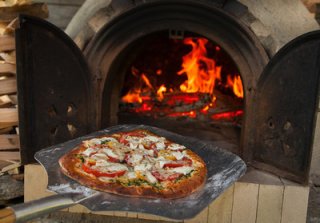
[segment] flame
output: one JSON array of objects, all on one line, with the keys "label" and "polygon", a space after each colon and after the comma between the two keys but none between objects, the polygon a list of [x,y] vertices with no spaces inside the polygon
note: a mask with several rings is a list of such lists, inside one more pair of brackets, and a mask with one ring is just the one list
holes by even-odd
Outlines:
[{"label": "flame", "polygon": [[233,77],[233,80],[229,74],[227,77],[227,84],[232,88],[234,95],[238,97],[239,98],[243,98],[244,96],[242,81],[241,80],[240,75],[237,75]]},{"label": "flame", "polygon": [[[128,93],[124,96],[123,96],[121,100],[124,102],[129,103],[142,103],[143,101],[143,96],[141,96],[142,91],[142,87],[138,87],[136,88],[130,89]],[[147,87],[147,89],[153,89],[153,87],[150,82],[146,75],[142,73],[140,77],[140,83],[144,83]],[[132,70],[132,74],[136,76],[138,75],[138,71],[136,68],[132,67],[131,72]]]},{"label": "flame", "polygon": [[186,74],[188,79],[180,85],[180,90],[183,92],[193,93],[195,92],[208,93],[212,93],[215,85],[216,79],[221,80],[221,67],[216,65],[214,60],[207,57],[207,51],[205,46],[208,40],[204,38],[187,38],[183,40],[186,45],[191,45],[192,49],[187,55],[183,56],[183,60],[182,69],[176,73],[179,75]]},{"label": "flame", "polygon": [[165,85],[161,85],[157,91],[158,100],[161,101],[162,101],[164,97],[163,93],[167,91],[167,87],[166,89]]},{"label": "flame", "polygon": [[130,90],[125,96],[123,96],[121,100],[124,102],[129,103],[142,103],[143,100],[142,99],[140,96],[141,91],[139,90],[141,89],[132,89],[134,90]]}]

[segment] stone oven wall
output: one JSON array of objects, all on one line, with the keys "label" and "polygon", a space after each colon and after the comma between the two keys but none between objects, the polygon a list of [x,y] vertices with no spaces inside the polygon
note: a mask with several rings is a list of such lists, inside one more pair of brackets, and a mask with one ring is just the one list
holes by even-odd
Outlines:
[{"label": "stone oven wall", "polygon": [[[319,26],[314,18],[314,15],[310,13],[300,0],[281,0],[277,1],[271,0],[221,0],[209,1],[201,0],[207,3],[208,1],[215,6],[220,8],[229,14],[235,17],[249,28],[258,38],[268,54],[270,58],[283,46],[291,40],[300,35],[319,28]],[[131,7],[144,3],[146,1],[108,0],[98,0],[86,0],[82,6],[72,19],[65,31],[77,44],[82,50],[91,38],[106,24],[120,13]],[[313,155],[311,165],[311,174],[320,174],[320,120],[318,120],[317,126],[315,132]]]}]

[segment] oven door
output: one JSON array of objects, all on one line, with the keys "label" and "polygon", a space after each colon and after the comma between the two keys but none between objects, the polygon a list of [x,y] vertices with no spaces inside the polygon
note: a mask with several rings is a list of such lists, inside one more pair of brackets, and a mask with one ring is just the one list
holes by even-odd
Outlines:
[{"label": "oven door", "polygon": [[252,104],[250,119],[246,127],[250,133],[246,135],[253,137],[244,149],[246,159],[253,165],[261,169],[267,170],[277,174],[279,176],[285,177],[303,183],[307,183],[308,179],[312,150],[318,102],[319,75],[320,55],[320,31],[315,31],[301,36],[288,43],[272,58],[264,70],[257,84],[255,99]]},{"label": "oven door", "polygon": [[81,52],[75,44],[63,31],[43,20],[27,16],[19,16],[19,26],[16,31],[17,76],[18,86],[19,114],[19,126],[21,145],[21,159],[23,164],[34,162],[34,154],[42,148],[69,140],[87,134],[95,129],[93,118],[93,106],[94,100],[92,94],[92,83],[86,62]]}]

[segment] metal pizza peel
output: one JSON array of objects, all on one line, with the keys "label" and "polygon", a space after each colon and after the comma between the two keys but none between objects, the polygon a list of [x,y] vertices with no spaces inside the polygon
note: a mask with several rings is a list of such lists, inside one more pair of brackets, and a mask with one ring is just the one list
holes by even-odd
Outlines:
[{"label": "metal pizza peel", "polygon": [[[6,209],[0,210],[0,219],[10,219],[5,222],[23,222],[57,210],[65,208],[76,204],[80,204],[92,211],[119,211],[144,213],[156,215],[177,220],[188,219],[193,218],[205,208],[224,191],[242,176],[246,170],[246,164],[237,156],[224,150],[217,145],[189,137],[185,137],[159,128],[143,125],[118,125],[67,142],[44,149],[35,154],[35,159],[44,167],[47,172],[48,178],[48,190],[56,193],[56,195],[14,206]],[[84,140],[103,135],[110,134],[122,131],[129,131],[135,129],[145,129],[164,137],[172,141],[183,145],[199,155],[205,162],[208,170],[206,183],[203,187],[190,195],[182,198],[176,199],[144,198],[124,196],[101,192],[83,186],[63,174],[58,163],[59,158],[77,146]]]}]

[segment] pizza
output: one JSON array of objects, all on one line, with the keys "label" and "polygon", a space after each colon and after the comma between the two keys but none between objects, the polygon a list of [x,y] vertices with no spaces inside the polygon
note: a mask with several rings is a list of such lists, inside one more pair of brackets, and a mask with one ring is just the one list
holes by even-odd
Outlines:
[{"label": "pizza", "polygon": [[207,169],[205,163],[199,156],[183,145],[171,141],[146,130],[140,129],[131,131],[121,132],[89,139],[84,141],[78,146],[60,158],[59,162],[62,172],[79,183],[88,187],[105,192],[123,195],[132,196],[156,198],[178,198],[186,196],[190,194],[202,186],[206,180]]}]

